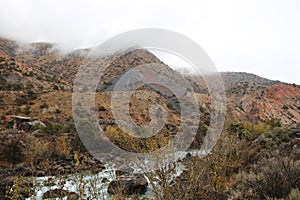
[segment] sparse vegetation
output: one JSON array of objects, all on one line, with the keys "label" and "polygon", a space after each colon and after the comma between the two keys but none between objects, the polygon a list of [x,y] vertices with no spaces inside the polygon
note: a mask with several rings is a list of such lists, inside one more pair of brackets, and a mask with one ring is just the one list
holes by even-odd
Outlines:
[{"label": "sparse vegetation", "polygon": [[286,105],[285,104],[282,108],[285,110],[289,109],[290,108]]},{"label": "sparse vegetation", "polygon": [[54,123],[48,122],[46,125],[46,127],[42,127],[41,129],[41,133],[45,134],[46,135],[60,135],[62,133],[63,127],[62,125],[58,123]]},{"label": "sparse vegetation", "polygon": [[6,87],[7,82],[5,78],[0,74],[0,89],[6,89],[7,85]]},{"label": "sparse vegetation", "polygon": [[44,102],[44,103],[40,105],[40,108],[43,109],[45,108],[49,108],[48,104]]},{"label": "sparse vegetation", "polygon": [[11,87],[13,90],[23,90],[24,88],[23,84],[22,84],[16,83],[18,84],[12,84]]},{"label": "sparse vegetation", "polygon": [[[269,159],[265,159],[255,171],[245,175],[241,176],[241,183],[240,187],[245,190],[241,193],[244,194],[243,198],[250,199],[257,199],[276,198],[285,198],[297,195],[293,189],[300,189],[300,161],[295,161],[288,158],[278,157],[274,157]],[[249,191],[252,190],[252,192]]]},{"label": "sparse vegetation", "polygon": [[59,90],[59,87],[56,85],[54,85],[53,88],[55,90]]},{"label": "sparse vegetation", "polygon": [[68,158],[70,158],[72,149],[72,146],[70,144],[69,138],[65,136],[62,136],[58,137],[55,141],[55,146],[54,144],[55,150],[55,154],[56,152],[57,156],[63,159]]},{"label": "sparse vegetation", "polygon": [[30,106],[29,105],[25,105],[27,106],[23,109],[23,113],[26,115],[29,115],[31,111],[30,110]]},{"label": "sparse vegetation", "polygon": [[22,105],[27,104],[27,102],[25,98],[21,97],[17,97],[15,100],[15,102],[18,106]]},{"label": "sparse vegetation", "polygon": [[53,147],[50,141],[44,140],[31,135],[26,135],[22,143],[22,154],[24,157],[26,162],[28,162],[31,166],[33,169],[38,164],[41,162],[50,158],[53,152]]},{"label": "sparse vegetation", "polygon": [[163,128],[162,133],[161,133],[149,138],[139,138],[135,137],[130,134],[126,133],[120,129],[112,126],[109,126],[105,127],[105,132],[107,136],[110,140],[112,142],[119,147],[128,151],[133,152],[152,152],[158,149],[163,147],[169,143],[170,139],[169,133],[164,129]]},{"label": "sparse vegetation", "polygon": [[55,114],[60,114],[61,112],[61,110],[59,109],[55,109]]},{"label": "sparse vegetation", "polygon": [[[300,155],[299,146],[300,126],[292,123],[299,123],[299,94],[300,86],[271,81],[250,74],[240,73],[223,73],[227,95],[227,120],[222,135],[214,149],[204,158],[192,156],[192,152],[199,150],[214,118],[211,114],[211,97],[208,93],[208,89],[191,80],[191,84],[199,101],[200,121],[197,133],[186,157],[167,164],[157,163],[161,168],[142,174],[148,177],[147,184],[151,185],[154,198],[167,200],[180,199],[257,199],[290,200],[299,199]],[[104,199],[102,186],[112,181],[106,177],[98,185],[95,174],[104,169],[103,164],[93,158],[87,151],[81,141],[72,118],[72,87],[75,75],[84,57],[72,54],[65,56],[50,52],[46,54],[34,51],[34,56],[25,51],[22,55],[12,55],[12,51],[18,54],[14,46],[8,49],[4,46],[1,50],[0,61],[0,114],[0,199],[23,199],[37,195],[37,190],[43,187],[54,186],[43,193],[44,198],[87,199]],[[75,111],[81,119],[79,123],[86,130],[84,134],[89,134],[94,131],[90,117],[95,109],[99,121],[92,121],[100,124],[109,140],[120,148],[131,152],[146,153],[153,152],[167,145],[176,135],[182,120],[180,113],[180,104],[176,96],[164,95],[164,90],[154,90],[151,85],[139,88],[131,98],[129,104],[129,118],[141,127],[155,121],[152,115],[159,117],[164,108],[167,114],[163,128],[157,133],[147,139],[134,136],[141,136],[149,130],[144,128],[126,131],[118,127],[112,112],[111,98],[112,92],[106,89],[113,88],[123,73],[136,66],[149,63],[162,63],[149,52],[141,50],[117,59],[104,73],[97,90],[95,105],[90,107],[87,112],[81,112],[84,106],[82,102],[78,102],[78,107]],[[141,199],[138,189],[132,196],[128,196],[129,189],[124,186],[122,180],[118,182],[116,194],[109,196],[113,199]],[[75,176],[76,192],[66,190],[66,182]],[[162,105],[156,113],[150,113],[150,107],[157,104]],[[13,122],[16,114],[22,126],[18,126]],[[37,176],[44,176],[45,182],[35,181]],[[90,89],[85,85],[80,92],[86,92]],[[192,126],[194,121],[188,121],[187,125]],[[96,179],[86,179],[87,175]],[[6,196],[2,196],[4,187]],[[120,94],[126,91],[116,91]],[[89,191],[92,196],[86,196]],[[188,89],[189,96],[192,90]]]}]

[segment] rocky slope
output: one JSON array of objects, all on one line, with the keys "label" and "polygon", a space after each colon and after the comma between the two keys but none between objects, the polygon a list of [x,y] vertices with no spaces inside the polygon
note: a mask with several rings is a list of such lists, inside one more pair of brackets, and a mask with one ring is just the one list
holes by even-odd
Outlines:
[{"label": "rocky slope", "polygon": [[[50,104],[58,102],[57,96],[64,95],[68,98],[71,98],[69,94],[72,90],[72,85],[76,74],[85,57],[89,53],[89,49],[78,50],[67,54],[63,54],[55,48],[55,45],[47,43],[40,43],[21,45],[13,41],[4,39],[0,39],[0,81],[1,97],[4,101],[0,106],[2,115],[13,114],[18,114],[13,109],[19,106],[22,108],[31,101],[29,97],[24,105],[16,105],[14,98],[33,95],[37,96],[36,104],[39,105],[40,93],[44,93]],[[299,108],[300,110],[300,90],[299,86],[279,82],[270,80],[251,74],[239,72],[225,72],[221,74],[223,78],[227,94],[228,110],[228,115],[237,120],[247,120],[254,121],[265,120],[274,118],[281,119],[283,123],[291,123],[300,121]],[[111,64],[102,75],[101,83],[98,91],[109,91],[117,81],[119,77],[129,69],[143,64],[152,63],[164,64],[152,54],[146,50],[136,50],[125,54]],[[185,78],[193,84],[195,91],[208,96],[206,86],[201,80],[195,83],[195,77],[189,76]],[[62,113],[70,113],[68,106],[61,106],[57,103],[56,108],[62,111]],[[209,104],[209,98],[203,98],[203,104]],[[39,112],[33,108],[33,114]]]},{"label": "rocky slope", "polygon": [[[81,147],[72,118],[72,94],[73,82],[80,67],[84,62],[91,49],[78,50],[67,54],[62,54],[53,44],[45,43],[39,43],[22,45],[10,40],[0,39],[0,180],[5,180],[0,185],[0,194],[5,193],[6,185],[13,185],[13,175],[25,174],[34,175],[52,175],[60,172],[71,173],[76,172],[77,168],[88,169],[92,166],[97,170],[103,170],[103,165],[90,157]],[[136,49],[120,56],[103,72],[99,86],[97,90],[95,107],[99,117],[99,124],[106,129],[110,140],[125,149],[132,140],[135,144],[134,148],[146,147],[153,151],[168,143],[171,137],[175,136],[180,120],[180,107],[176,98],[166,89],[156,85],[149,85],[139,88],[131,97],[129,104],[129,116],[137,125],[146,125],[150,123],[151,110],[148,108],[159,103],[168,113],[166,124],[161,134],[157,134],[149,140],[145,139],[139,140],[125,137],[122,131],[117,128],[114,119],[111,102],[112,90],[120,78],[132,68],[145,64],[153,63],[161,65],[151,73],[146,73],[144,77],[150,80],[154,78],[156,72],[169,74],[171,79],[178,83],[177,76],[180,74],[163,63],[151,53],[144,49]],[[258,122],[278,119],[284,124],[300,123],[300,86],[270,80],[251,74],[239,72],[225,72],[221,74],[223,78],[227,97],[227,120]],[[202,78],[185,74],[183,79],[192,86],[197,95],[200,105],[200,110],[203,114],[199,126],[198,135],[191,146],[196,148],[205,133],[210,122],[210,96]],[[16,116],[25,116],[16,119],[36,118],[48,125],[43,128],[37,126],[24,130],[14,130],[10,125],[10,120]],[[122,99],[124,91],[117,91]],[[105,58],[99,58],[100,63]],[[34,156],[29,157],[34,152]]]}]

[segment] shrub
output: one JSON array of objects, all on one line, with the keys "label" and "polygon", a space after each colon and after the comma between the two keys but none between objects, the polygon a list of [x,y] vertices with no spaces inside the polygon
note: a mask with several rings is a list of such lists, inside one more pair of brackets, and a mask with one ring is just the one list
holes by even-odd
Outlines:
[{"label": "shrub", "polygon": [[296,189],[292,189],[290,194],[289,195],[287,200],[299,200],[300,198],[300,193],[298,188]]},{"label": "shrub", "polygon": [[[265,199],[266,197],[275,198],[286,198],[290,193],[293,188],[300,188],[300,161],[295,161],[288,158],[275,157],[265,160],[255,171],[245,175],[241,180],[241,186],[240,186],[243,190],[244,198]],[[252,194],[249,193],[249,190],[252,190]]]},{"label": "shrub", "polygon": [[23,110],[23,112],[25,115],[29,115],[31,111],[30,110],[30,106],[27,105]]},{"label": "shrub", "polygon": [[6,198],[4,199],[25,199],[29,197],[34,194],[34,190],[32,188],[32,182],[27,178],[23,176],[17,176],[19,177],[15,177],[13,181],[13,186],[11,187],[8,186],[6,192]]},{"label": "shrub", "polygon": [[44,103],[40,105],[41,110],[42,109],[47,108],[49,107],[47,103]]},{"label": "shrub", "polygon": [[21,149],[20,140],[22,138],[22,134],[19,134],[17,131],[13,130],[9,130],[1,136],[0,141],[0,153],[1,151],[0,160],[3,161],[8,162],[12,164],[15,164],[20,162],[21,161],[22,161]]},{"label": "shrub", "polygon": [[172,99],[167,102],[167,107],[171,110],[178,112],[180,112],[181,107],[180,106],[178,99]]},{"label": "shrub", "polygon": [[46,127],[42,127],[41,129],[41,133],[51,135],[59,135],[62,131],[63,128],[62,125],[61,125],[57,123],[52,123],[50,122],[46,124]]},{"label": "shrub", "polygon": [[141,134],[141,131],[146,131],[144,130],[138,129],[131,133],[128,133],[119,128],[111,126],[106,126],[104,129],[106,135],[112,143],[125,150],[133,152],[143,153],[156,151],[157,149],[161,148],[169,143],[170,136],[168,131],[164,127],[161,131],[161,132],[152,137],[146,138],[141,138],[135,137],[132,135],[137,134]]},{"label": "shrub", "polygon": [[200,149],[202,142],[203,144],[203,139],[205,136],[208,130],[207,126],[204,124],[200,122],[198,128],[197,132],[191,145],[190,148]]},{"label": "shrub", "polygon": [[254,145],[258,143],[262,144],[266,149],[273,149],[274,151],[274,147],[278,147],[282,146],[283,143],[288,142],[291,140],[289,131],[287,128],[277,127],[273,129],[268,131],[260,136],[254,141]]},{"label": "shrub", "polygon": [[71,147],[70,142],[69,142],[67,137],[66,136],[63,136],[56,138],[55,143],[55,152],[59,157],[65,159],[63,158],[68,158],[70,157],[71,149],[72,151]]},{"label": "shrub", "polygon": [[98,111],[107,111],[107,109],[103,106],[100,105],[98,108]]},{"label": "shrub", "polygon": [[285,104],[282,108],[285,110],[287,110],[289,107],[286,105]]},{"label": "shrub", "polygon": [[230,125],[229,127],[229,131],[232,133],[238,134],[237,135],[240,139],[244,139],[248,140],[252,139],[252,135],[247,128],[246,128],[244,123],[242,122],[237,121],[233,121]]},{"label": "shrub", "polygon": [[53,88],[55,90],[59,90],[59,87],[56,85],[54,85]]},{"label": "shrub", "polygon": [[53,147],[51,144],[51,142],[43,139],[38,138],[32,135],[28,134],[22,141],[22,153],[25,159],[25,163],[26,162],[31,165],[32,169],[33,168],[38,165],[37,164],[50,158],[53,152]]},{"label": "shrub", "polygon": [[7,86],[7,82],[5,78],[0,74],[0,89],[6,89]]},{"label": "shrub", "polygon": [[281,120],[279,119],[272,118],[272,119],[267,120],[264,122],[272,127],[281,127]]},{"label": "shrub", "polygon": [[23,84],[19,83],[15,84],[13,84],[12,87],[13,90],[20,90],[24,89],[24,88]]},{"label": "shrub", "polygon": [[20,107],[17,107],[15,111],[17,113],[21,113],[22,111]]},{"label": "shrub", "polygon": [[260,135],[270,130],[275,126],[272,127],[270,124],[263,122],[255,124],[247,122],[245,122],[243,123],[245,128],[252,134],[254,139],[258,137]]},{"label": "shrub", "polygon": [[74,136],[76,132],[76,129],[75,124],[73,118],[71,118],[71,120],[70,118],[64,126],[63,131],[63,132],[68,133]]},{"label": "shrub", "polygon": [[[234,136],[227,136],[223,135],[223,139],[216,145],[214,150],[210,154],[203,158],[197,156],[188,158],[184,161],[187,165],[182,174],[177,178],[175,182],[168,182],[168,177],[173,173],[176,168],[176,164],[174,163],[160,169],[154,172],[151,172],[147,174],[154,191],[156,199],[205,199],[203,200],[217,199],[224,200],[229,198],[228,190],[232,185],[232,177],[237,174],[240,168],[238,149],[240,151],[242,142]],[[155,178],[158,177],[159,183],[154,185]],[[162,155],[163,157],[167,155]]]},{"label": "shrub", "polygon": [[55,112],[55,114],[60,114],[61,112],[61,110],[60,109],[56,109]]},{"label": "shrub", "polygon": [[31,90],[27,90],[27,95],[28,99],[29,99],[33,100],[37,98],[37,95]]},{"label": "shrub", "polygon": [[17,97],[15,100],[15,102],[18,106],[23,105],[27,103],[26,99],[25,99],[22,97]]}]

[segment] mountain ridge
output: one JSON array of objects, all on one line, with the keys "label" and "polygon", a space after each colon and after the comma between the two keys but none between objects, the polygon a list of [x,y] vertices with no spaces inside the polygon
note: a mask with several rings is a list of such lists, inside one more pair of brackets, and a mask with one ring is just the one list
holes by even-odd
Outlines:
[{"label": "mountain ridge", "polygon": [[[13,90],[16,96],[21,96],[31,91],[34,93],[46,92],[57,93],[67,93],[72,92],[73,82],[79,68],[85,60],[91,49],[82,49],[71,52],[67,54],[62,54],[57,50],[53,49],[54,45],[49,43],[36,43],[32,45],[27,45],[26,48],[21,48],[16,42],[4,39],[0,39],[0,88],[4,94],[2,96],[8,96]],[[227,94],[229,115],[232,119],[239,120],[250,120],[254,121],[265,120],[273,118],[279,118],[286,124],[300,121],[299,111],[300,109],[300,86],[267,79],[250,73],[242,72],[221,72]],[[147,50],[140,49],[126,53],[111,64],[104,73],[103,79],[101,79],[103,83],[99,90],[103,92],[108,88],[112,89],[118,78],[128,70],[137,66],[149,63],[158,63],[164,65],[158,58]],[[208,91],[202,78],[191,75],[184,75],[193,87],[195,92],[205,95],[209,97]],[[0,109],[13,109],[13,104],[7,107],[3,106]],[[208,108],[209,100],[204,101],[203,106]],[[14,101],[12,97],[17,98],[13,95],[6,101]]]}]

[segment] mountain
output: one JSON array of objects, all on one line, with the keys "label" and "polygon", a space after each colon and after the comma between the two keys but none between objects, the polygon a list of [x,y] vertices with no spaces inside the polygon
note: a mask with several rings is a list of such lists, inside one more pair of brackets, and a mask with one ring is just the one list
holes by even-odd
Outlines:
[{"label": "mountain", "polygon": [[243,72],[222,72],[221,74],[224,82],[227,88],[230,88],[235,86],[236,84],[246,82],[259,84],[266,85],[272,85],[278,83],[280,83],[280,81],[275,81],[271,80],[258,76],[254,74]]},{"label": "mountain", "polygon": [[[71,113],[71,106],[64,106],[67,102],[71,103],[71,94],[75,77],[79,68],[90,51],[90,49],[81,49],[65,54],[61,53],[54,44],[44,43],[38,43],[22,45],[10,40],[4,39],[0,39],[0,79],[1,99],[6,102],[0,105],[1,113],[8,116],[18,114],[17,110],[24,109],[26,105],[31,104],[31,115],[37,115],[38,117],[47,118],[46,111],[42,114],[39,108],[43,101],[54,104],[49,107],[61,110],[67,119]],[[228,116],[235,120],[262,121],[275,118],[279,119],[285,124],[300,122],[300,86],[274,81],[251,74],[242,72],[221,72],[227,94]],[[174,71],[145,49],[137,49],[123,54],[110,65],[103,73],[98,89],[99,92],[111,91],[115,84],[128,70],[137,66],[149,63],[156,63],[164,66],[162,70],[167,70],[175,77],[179,72]],[[201,77],[195,77],[191,75],[184,74],[185,78],[202,97],[200,101],[205,111],[209,113],[209,109],[210,100],[205,83]],[[15,98],[23,98],[26,102],[20,105],[16,102]],[[30,100],[30,94],[36,97]],[[152,89],[157,90],[158,88],[153,86]],[[62,118],[58,114],[57,118]]]}]

